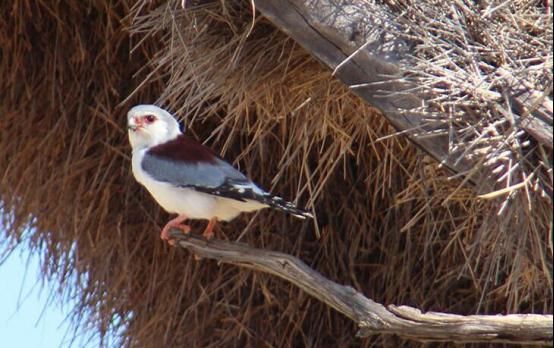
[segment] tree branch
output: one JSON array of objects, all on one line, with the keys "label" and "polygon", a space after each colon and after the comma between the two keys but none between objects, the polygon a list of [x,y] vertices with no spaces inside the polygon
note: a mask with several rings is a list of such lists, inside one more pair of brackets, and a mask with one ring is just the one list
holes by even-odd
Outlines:
[{"label": "tree branch", "polygon": [[207,241],[201,237],[193,234],[184,235],[181,231],[173,230],[171,234],[182,248],[188,249],[198,256],[274,275],[293,284],[356,322],[359,328],[358,336],[365,337],[376,334],[393,334],[406,338],[422,341],[447,341],[460,343],[479,342],[495,342],[546,345],[553,342],[553,316],[532,314],[488,315],[472,315],[466,316],[433,312],[424,313],[412,307],[390,305],[386,307],[365,297],[352,287],[338,284],[326,278],[297,258],[283,253],[253,248],[241,243],[213,240]]}]

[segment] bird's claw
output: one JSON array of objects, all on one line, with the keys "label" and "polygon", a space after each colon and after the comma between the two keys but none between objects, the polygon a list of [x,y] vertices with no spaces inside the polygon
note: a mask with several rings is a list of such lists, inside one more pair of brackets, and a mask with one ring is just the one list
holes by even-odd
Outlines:
[{"label": "bird's claw", "polygon": [[209,241],[210,240],[213,238],[214,234],[213,230],[217,222],[217,218],[212,218],[205,229],[202,234],[205,239]]},{"label": "bird's claw", "polygon": [[209,241],[210,240],[212,239],[214,235],[213,231],[207,231],[206,233],[206,231],[202,234],[205,239]]},{"label": "bird's claw", "polygon": [[191,230],[190,226],[182,224],[177,224],[179,225],[168,225],[164,227],[160,235],[160,239],[167,241],[171,246],[175,246],[176,242],[172,236],[171,237],[170,233],[171,228],[176,228],[180,230],[185,234],[189,234]]}]

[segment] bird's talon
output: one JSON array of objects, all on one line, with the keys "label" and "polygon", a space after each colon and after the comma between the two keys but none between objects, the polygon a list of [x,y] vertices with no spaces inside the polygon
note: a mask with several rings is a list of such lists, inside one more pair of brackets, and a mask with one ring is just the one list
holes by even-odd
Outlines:
[{"label": "bird's talon", "polygon": [[205,239],[209,241],[210,240],[213,238],[214,234],[213,230],[217,222],[217,218],[212,218],[209,222],[206,228],[202,234]]},{"label": "bird's talon", "polygon": [[173,225],[166,228],[168,229],[164,228],[160,236],[161,239],[167,241],[171,246],[175,246],[176,242],[177,243],[173,236],[170,235],[170,230],[171,228],[175,228],[179,229],[182,233],[187,234],[189,234],[191,230],[190,226],[186,225]]},{"label": "bird's talon", "polygon": [[174,226],[179,229],[185,234],[189,234],[191,230],[191,227],[188,225],[177,225],[179,226]]}]

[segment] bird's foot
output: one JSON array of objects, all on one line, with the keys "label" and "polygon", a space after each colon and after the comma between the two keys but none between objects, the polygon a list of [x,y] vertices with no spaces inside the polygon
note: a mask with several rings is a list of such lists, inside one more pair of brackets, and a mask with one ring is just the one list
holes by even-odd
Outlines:
[{"label": "bird's foot", "polygon": [[189,225],[183,224],[187,217],[183,215],[179,215],[179,216],[169,221],[164,227],[161,232],[160,237],[162,240],[166,240],[169,244],[173,246],[176,242],[172,238],[170,235],[170,231],[172,228],[176,228],[180,230],[185,234],[189,233],[191,229]]},{"label": "bird's foot", "polygon": [[203,233],[204,238],[208,240],[212,239],[214,235],[213,229],[217,223],[217,218],[211,218],[207,226]]}]

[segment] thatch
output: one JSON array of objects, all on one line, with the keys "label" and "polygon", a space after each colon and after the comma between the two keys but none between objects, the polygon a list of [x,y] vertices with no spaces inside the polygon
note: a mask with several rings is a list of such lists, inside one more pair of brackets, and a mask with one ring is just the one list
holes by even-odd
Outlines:
[{"label": "thatch", "polygon": [[[58,281],[60,295],[77,299],[73,320],[78,327],[94,326],[103,337],[111,332],[122,332],[121,342],[129,346],[149,347],[190,345],[202,347],[241,346],[345,346],[395,342],[390,336],[361,341],[353,336],[356,329],[352,323],[290,285],[269,276],[198,260],[182,250],[168,247],[158,239],[159,229],[169,218],[131,177],[124,115],[132,104],[156,102],[174,111],[187,126],[187,131],[221,152],[263,186],[314,210],[317,222],[309,224],[269,211],[242,217],[222,227],[218,236],[296,255],[329,278],[354,287],[378,302],[411,305],[422,309],[460,313],[552,313],[552,151],[506,131],[494,134],[488,122],[472,124],[472,141],[486,139],[486,144],[519,166],[521,177],[535,172],[532,185],[492,200],[480,200],[473,189],[444,169],[391,128],[378,113],[331,76],[331,72],[262,17],[253,17],[248,2],[214,2],[184,11],[177,2],[153,4],[147,1],[103,1],[62,3],[17,0],[0,4],[4,21],[0,22],[0,190],[6,251],[21,242],[42,256],[45,278]],[[533,38],[552,34],[552,18],[537,1],[521,1],[501,8],[517,19],[532,14]],[[551,67],[551,56],[535,54]],[[477,148],[468,149],[467,156],[475,156]]]}]

